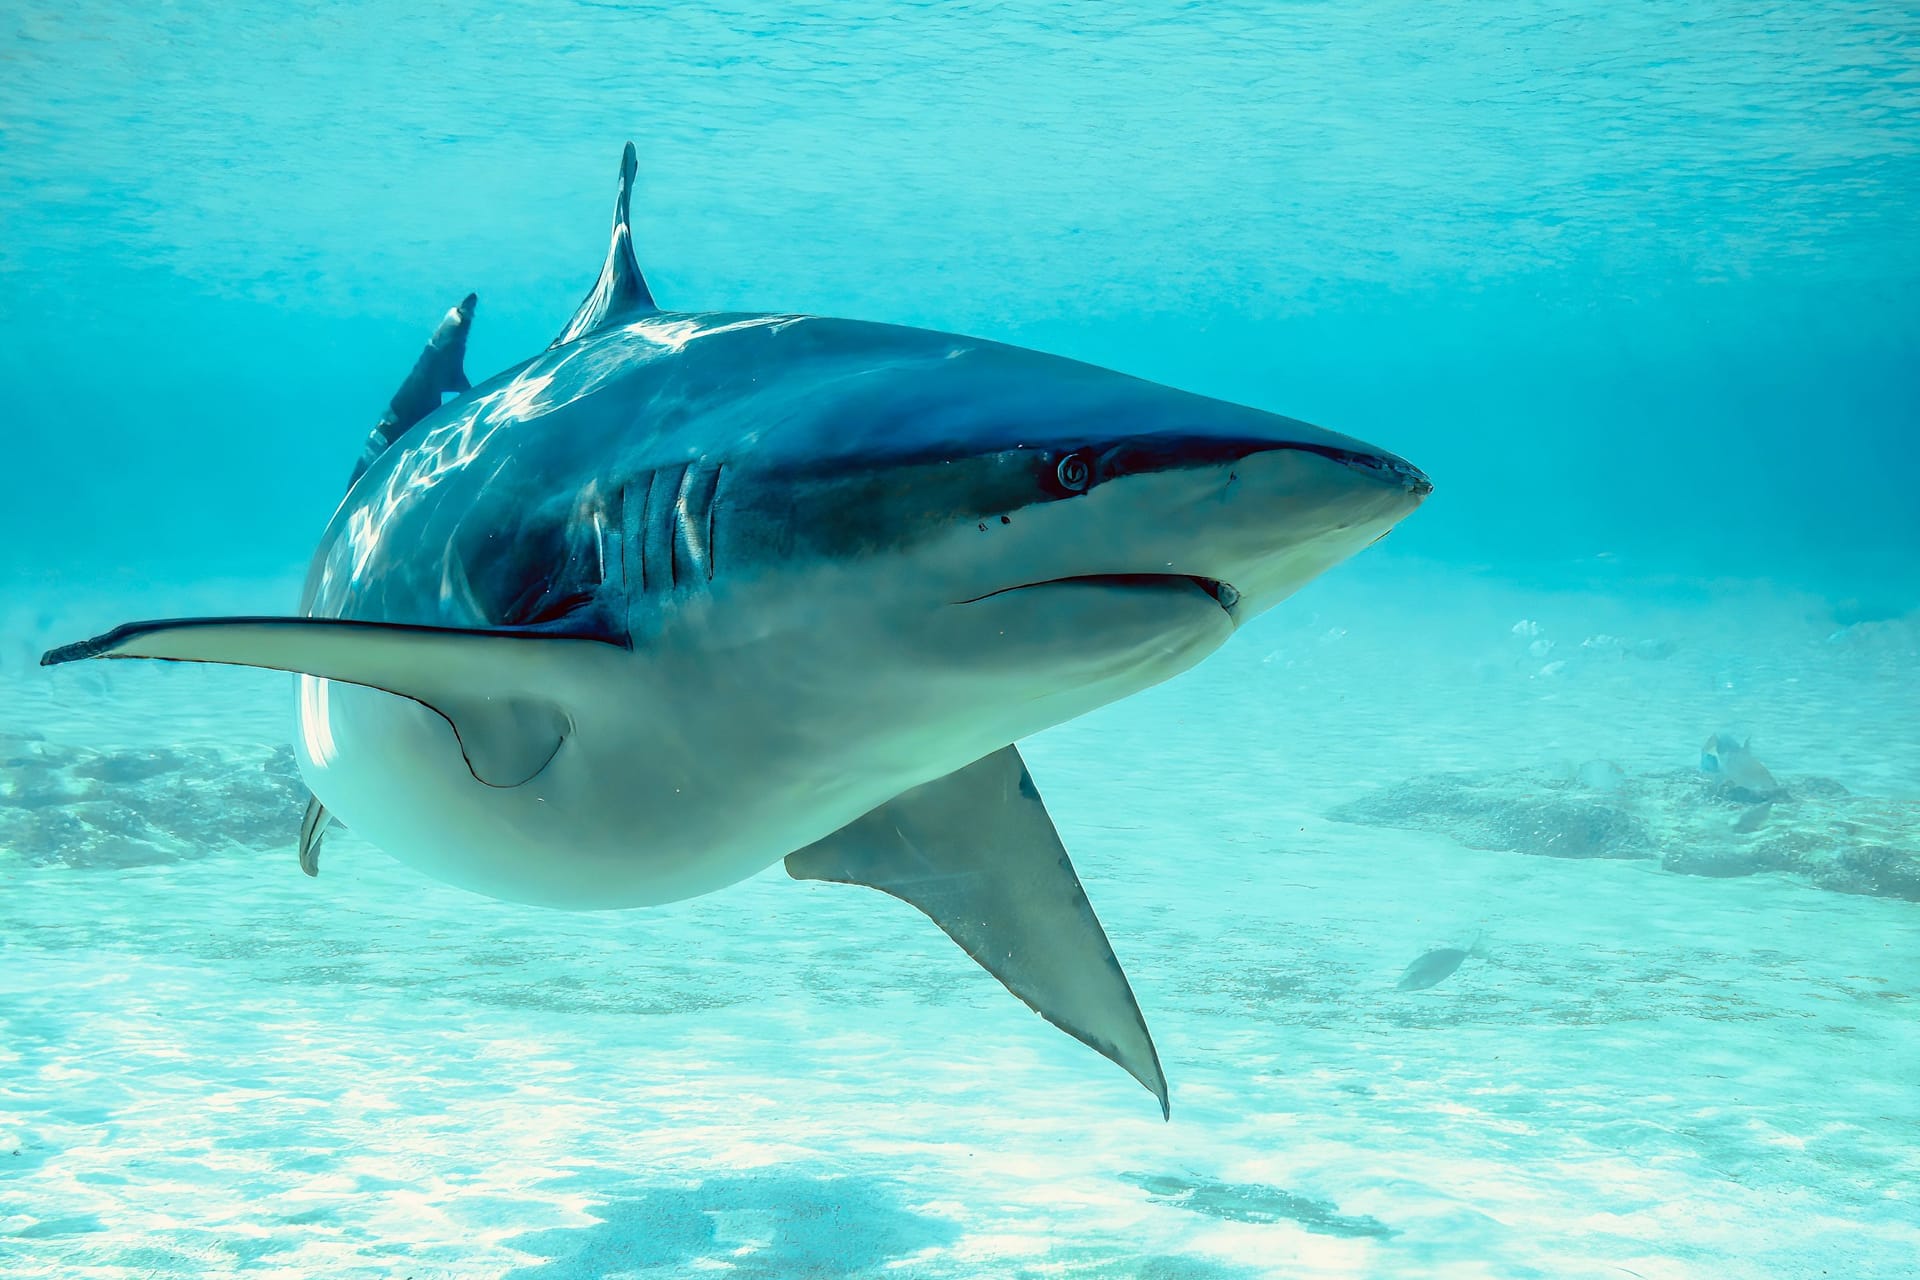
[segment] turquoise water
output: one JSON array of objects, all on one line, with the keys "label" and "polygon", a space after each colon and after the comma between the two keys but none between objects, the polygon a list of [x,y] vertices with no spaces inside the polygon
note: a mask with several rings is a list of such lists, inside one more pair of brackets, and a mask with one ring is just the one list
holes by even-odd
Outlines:
[{"label": "turquoise water", "polygon": [[[257,7],[14,6],[0,26],[0,949],[0,1273],[28,1276],[996,1276],[1902,1277],[1920,1254],[1920,916],[1919,543],[1920,285],[1920,14],[1889,5],[1533,6],[1521,14],[1390,5],[616,5]],[[1014,341],[1325,424],[1417,461],[1438,491],[1395,535],[1257,621],[1194,672],[1021,744],[1150,1021],[1172,1084],[1172,1123],[1122,1074],[1029,1014],[912,910],[869,892],[766,875],[679,906],[600,915],[517,908],[430,882],[347,832],[330,836],[321,879],[300,875],[285,677],[126,663],[37,668],[38,652],[136,617],[284,612],[368,429],[444,308],[471,288],[481,296],[467,367],[477,380],[544,347],[598,269],[619,144],[641,151],[636,246],[663,306],[848,314]],[[1770,809],[1700,768],[1703,739],[1745,737],[1781,785]],[[1409,961],[1481,935],[1477,953],[1430,990],[1395,989]]]}]

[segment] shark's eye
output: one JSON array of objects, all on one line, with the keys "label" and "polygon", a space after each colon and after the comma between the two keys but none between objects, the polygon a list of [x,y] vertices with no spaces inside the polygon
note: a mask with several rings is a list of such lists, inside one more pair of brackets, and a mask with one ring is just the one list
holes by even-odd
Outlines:
[{"label": "shark's eye", "polygon": [[1069,492],[1076,493],[1083,492],[1089,487],[1092,477],[1091,465],[1086,457],[1078,452],[1067,455],[1060,460],[1056,468],[1056,477],[1061,487]]}]

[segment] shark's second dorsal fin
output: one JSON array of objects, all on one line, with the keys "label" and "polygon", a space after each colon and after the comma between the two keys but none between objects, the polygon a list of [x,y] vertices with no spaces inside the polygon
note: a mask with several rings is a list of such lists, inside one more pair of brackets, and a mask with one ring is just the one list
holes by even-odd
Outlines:
[{"label": "shark's second dorsal fin", "polygon": [[632,187],[638,169],[634,145],[628,142],[623,153],[609,251],[595,285],[558,337],[550,344],[549,351],[611,324],[659,310],[638,267],[631,243],[630,210]]},{"label": "shark's second dorsal fin", "polygon": [[349,483],[349,488],[384,451],[421,420],[441,406],[445,395],[462,393],[472,388],[464,369],[464,357],[478,298],[471,292],[445,314],[398,390],[393,394],[387,410],[372,429]]}]

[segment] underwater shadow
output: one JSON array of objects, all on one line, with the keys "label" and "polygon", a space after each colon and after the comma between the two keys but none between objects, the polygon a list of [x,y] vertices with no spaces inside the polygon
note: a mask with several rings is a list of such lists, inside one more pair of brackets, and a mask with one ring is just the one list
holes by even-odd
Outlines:
[{"label": "underwater shadow", "polygon": [[959,1233],[951,1223],[906,1210],[889,1184],[879,1180],[778,1173],[711,1178],[697,1184],[654,1187],[595,1208],[602,1220],[593,1226],[542,1231],[515,1238],[509,1247],[549,1259],[508,1273],[507,1280],[595,1280],[609,1274],[676,1277],[710,1269],[740,1280],[799,1280],[860,1275],[917,1252],[950,1244]]},{"label": "underwater shadow", "polygon": [[1267,1270],[1256,1270],[1180,1255],[1155,1255],[1138,1259],[1130,1264],[1129,1274],[1123,1280],[1273,1280],[1274,1272]]},{"label": "underwater shadow", "polygon": [[1150,1199],[1220,1220],[1260,1224],[1291,1222],[1309,1232],[1344,1238],[1389,1238],[1397,1234],[1394,1229],[1369,1216],[1342,1214],[1334,1204],[1259,1184],[1229,1183],[1211,1179],[1134,1173],[1122,1175],[1122,1179],[1146,1191]]}]

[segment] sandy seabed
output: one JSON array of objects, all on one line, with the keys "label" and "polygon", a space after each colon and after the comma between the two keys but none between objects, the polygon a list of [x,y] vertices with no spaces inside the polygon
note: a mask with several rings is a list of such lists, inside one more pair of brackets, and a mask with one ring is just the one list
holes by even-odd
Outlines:
[{"label": "sandy seabed", "polygon": [[[1190,675],[1022,745],[1140,998],[1172,1082],[1173,1123],[1123,1074],[1032,1015],[911,909],[867,890],[790,882],[779,869],[712,897],[653,911],[577,915],[499,904],[424,880],[346,832],[331,835],[317,882],[294,865],[300,793],[285,773],[291,702],[283,676],[138,664],[33,668],[36,649],[139,616],[276,609],[292,592],[285,582],[38,597],[15,590],[0,616],[0,1273],[22,1277],[932,1277],[1242,1280],[1252,1277],[1911,1277],[1920,1249],[1920,908],[1897,892],[1920,825],[1920,621],[1837,624],[1820,602],[1748,586],[1540,592],[1384,559],[1347,568],[1260,621]],[[1632,847],[1469,848],[1456,813],[1341,822],[1417,779],[1504,779],[1523,828],[1542,794],[1633,811]],[[1822,884],[1790,869],[1691,876],[1667,868],[1701,842],[1792,838],[1814,856],[1864,840],[1887,875]],[[1756,834],[1726,832],[1741,809],[1694,775],[1703,739],[1739,731],[1791,792]],[[1483,953],[1430,991],[1394,989],[1413,957],[1481,934]]]}]

